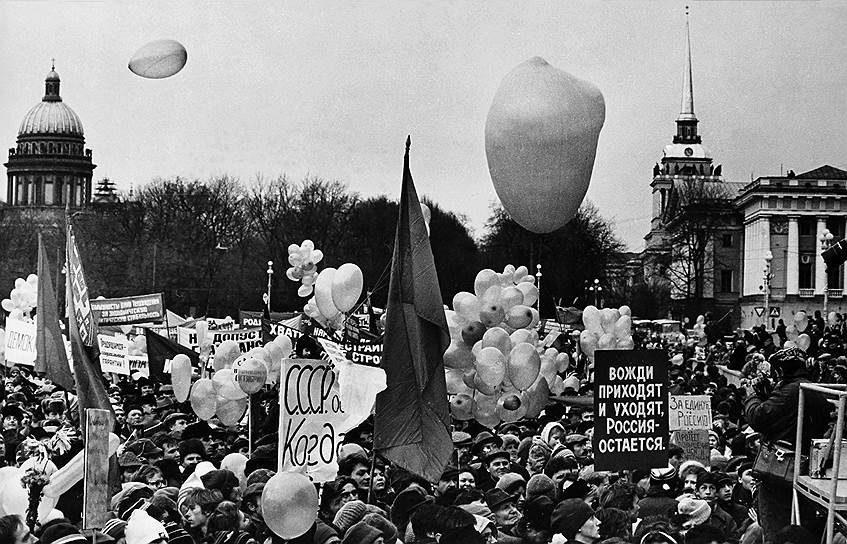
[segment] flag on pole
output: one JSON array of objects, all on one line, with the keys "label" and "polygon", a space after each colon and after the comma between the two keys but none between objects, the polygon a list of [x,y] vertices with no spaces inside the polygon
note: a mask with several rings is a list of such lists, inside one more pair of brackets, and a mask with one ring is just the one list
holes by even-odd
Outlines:
[{"label": "flag on pole", "polygon": [[427,229],[409,168],[410,139],[407,138],[400,205],[391,270],[382,366],[387,376],[387,388],[377,395],[374,421],[374,448],[388,460],[430,481],[437,481],[451,457],[453,446],[449,430],[450,418],[443,362],[443,355],[449,344],[450,339]]},{"label": "flag on pole", "polygon": [[191,361],[192,366],[200,368],[200,354],[190,348],[173,341],[171,339],[157,333],[148,328],[145,332],[150,377],[161,379],[164,375],[165,360],[172,359],[178,354],[184,354],[188,356]]},{"label": "flag on pole", "polygon": [[35,370],[46,374],[51,381],[67,390],[73,390],[74,384],[74,379],[69,366],[66,350],[59,324],[59,316],[55,290],[53,285],[51,268],[40,232],[38,238],[38,245],[39,249],[37,274],[39,279],[37,302],[37,321]]},{"label": "flag on pole", "polygon": [[81,261],[69,221],[68,224],[66,249],[67,255],[67,278],[66,282],[69,338],[71,343],[76,390],[81,426],[85,425],[85,410],[90,407],[112,411],[112,409],[99,367],[94,364],[87,350],[83,334],[93,335],[93,320],[91,314],[87,287]]}]

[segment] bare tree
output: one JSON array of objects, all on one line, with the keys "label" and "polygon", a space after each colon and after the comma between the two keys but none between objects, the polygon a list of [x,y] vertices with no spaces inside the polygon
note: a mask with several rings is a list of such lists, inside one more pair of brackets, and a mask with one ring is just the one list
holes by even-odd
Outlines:
[{"label": "bare tree", "polygon": [[734,212],[732,206],[730,189],[722,182],[685,179],[675,181],[664,215],[664,222],[668,237],[670,254],[664,270],[664,276],[670,284],[672,298],[697,301],[710,297],[714,287],[714,273],[716,263],[715,250],[716,238],[729,224]]}]

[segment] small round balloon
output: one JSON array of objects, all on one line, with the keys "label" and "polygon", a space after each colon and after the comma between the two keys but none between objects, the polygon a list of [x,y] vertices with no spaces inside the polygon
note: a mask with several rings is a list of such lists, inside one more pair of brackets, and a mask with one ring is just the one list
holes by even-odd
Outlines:
[{"label": "small round balloon", "polygon": [[314,485],[306,476],[296,473],[287,472],[274,475],[266,482],[261,499],[263,518],[270,529],[278,536],[284,539],[293,539],[303,535],[309,530],[317,518],[318,506],[318,496]]},{"label": "small round balloon", "polygon": [[246,398],[235,400],[229,400],[219,396],[216,400],[216,415],[223,425],[230,427],[235,425],[239,422],[246,412],[248,404],[248,399]]},{"label": "small round balloon", "polygon": [[265,385],[268,375],[268,369],[264,362],[256,358],[250,357],[245,357],[237,360],[233,366],[232,370],[235,382],[243,392],[249,395],[257,392]]}]

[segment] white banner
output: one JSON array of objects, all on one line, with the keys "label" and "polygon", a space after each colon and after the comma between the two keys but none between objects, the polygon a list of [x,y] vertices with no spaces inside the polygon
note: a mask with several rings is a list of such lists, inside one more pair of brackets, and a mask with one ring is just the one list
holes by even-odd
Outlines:
[{"label": "white banner", "polygon": [[[149,361],[147,355],[128,355],[127,358],[130,375],[138,371],[143,376],[149,378]],[[165,363],[168,368],[165,369],[168,373],[170,370],[169,366],[170,360]]]},{"label": "white banner", "polygon": [[711,406],[711,398],[707,395],[669,395],[669,427],[670,431],[703,429],[708,430],[712,428]]},{"label": "white banner", "polygon": [[100,353],[100,360],[101,371],[115,374],[130,375],[130,370],[129,363],[127,359],[129,342],[126,336],[122,335],[110,335],[98,334],[97,336]]},{"label": "white banner", "polygon": [[7,365],[18,364],[33,366],[37,355],[36,348],[36,332],[37,328],[35,324],[13,319],[6,319],[5,344],[5,359]]}]

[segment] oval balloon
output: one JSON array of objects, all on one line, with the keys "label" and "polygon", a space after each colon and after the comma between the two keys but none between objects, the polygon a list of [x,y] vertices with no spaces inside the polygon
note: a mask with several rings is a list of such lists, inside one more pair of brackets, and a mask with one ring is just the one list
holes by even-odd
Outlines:
[{"label": "oval balloon", "polygon": [[466,321],[471,322],[479,320],[479,314],[481,303],[477,296],[471,293],[465,292],[458,292],[453,298],[453,305],[454,311],[462,317]]},{"label": "oval balloon", "polygon": [[511,339],[508,333],[503,329],[499,327],[494,327],[487,330],[482,337],[482,348],[495,347],[505,356],[509,354],[512,349]]},{"label": "oval balloon", "polygon": [[482,297],[489,287],[497,283],[498,279],[498,275],[494,270],[488,269],[484,269],[478,272],[474,282],[474,292],[477,297]]},{"label": "oval balloon", "polygon": [[505,317],[505,312],[502,305],[495,303],[483,305],[479,313],[480,322],[488,328],[496,326],[502,322]]},{"label": "oval balloon", "polygon": [[246,398],[235,400],[229,400],[219,396],[216,400],[216,414],[221,423],[228,427],[235,426],[243,417],[246,412],[248,405],[248,399]]},{"label": "oval balloon", "polygon": [[336,270],[335,268],[329,267],[321,271],[315,284],[315,303],[320,313],[327,319],[331,319],[341,312],[335,305],[332,298],[332,287]]},{"label": "oval balloon", "polygon": [[541,365],[541,358],[533,345],[527,343],[523,343],[515,346],[510,352],[508,366],[508,376],[513,385],[520,390],[525,390],[531,386],[537,379]]},{"label": "oval balloon", "polygon": [[445,367],[449,369],[457,369],[462,370],[472,368],[475,358],[470,347],[462,343],[452,342],[444,354],[443,359]]},{"label": "oval balloon", "polygon": [[516,287],[523,295],[524,299],[523,304],[527,306],[533,306],[538,300],[538,288],[534,284],[526,282],[518,283]]},{"label": "oval balloon", "polygon": [[266,343],[264,347],[267,351],[270,357],[269,363],[279,362],[286,357],[285,356],[282,346],[281,347],[273,341]]},{"label": "oval balloon", "polygon": [[216,388],[212,380],[205,378],[201,378],[192,386],[189,398],[191,406],[195,413],[200,419],[205,420],[211,419],[215,415],[216,407]]},{"label": "oval balloon", "polygon": [[500,423],[500,417],[497,411],[498,398],[490,395],[476,395],[474,398],[473,415],[476,420],[481,424],[489,428],[493,428]]},{"label": "oval balloon", "polygon": [[532,307],[521,304],[512,307],[508,312],[505,318],[507,325],[516,329],[522,329],[529,326],[533,319]]},{"label": "oval balloon", "polygon": [[221,369],[212,375],[212,381],[217,395],[221,396],[228,400],[237,400],[245,397],[246,393],[236,384],[233,369]]},{"label": "oval balloon", "polygon": [[171,363],[171,378],[174,395],[178,402],[185,402],[188,398],[191,387],[192,368],[190,358],[184,354],[177,354],[173,359]]},{"label": "oval balloon", "polygon": [[235,360],[242,354],[238,343],[233,340],[224,340],[216,349],[213,364],[213,368],[217,371],[222,369],[231,367]]},{"label": "oval balloon", "polygon": [[289,472],[274,474],[266,483],[261,498],[262,514],[266,524],[276,535],[284,539],[293,539],[303,535],[309,530],[316,520],[318,511],[318,496],[315,486],[305,475]]},{"label": "oval balloon", "polygon": [[293,344],[291,338],[285,335],[279,335],[273,340],[276,345],[282,348],[283,358],[290,356],[293,351]]},{"label": "oval balloon", "polygon": [[135,52],[129,62],[128,67],[135,74],[148,79],[160,79],[172,76],[182,70],[187,61],[187,52],[183,45],[174,40],[167,39],[153,41],[143,46]]},{"label": "oval balloon", "polygon": [[482,339],[486,332],[486,327],[480,321],[473,321],[462,327],[460,335],[463,342],[469,346],[473,346],[474,344]]},{"label": "oval balloon", "polygon": [[483,347],[477,358],[476,368],[477,372],[477,379],[491,387],[495,387],[502,381],[506,371],[506,362],[503,354],[497,347]]},{"label": "oval balloon", "polygon": [[505,76],[497,91],[487,116],[485,128],[485,145],[489,171],[496,191],[504,207],[518,224],[535,233],[549,233],[563,226],[574,217],[587,191],[592,173],[599,135],[605,119],[605,106],[602,94],[594,85],[555,68],[539,57],[533,57],[515,68]]},{"label": "oval balloon", "polygon": [[459,421],[463,421],[473,419],[473,410],[474,402],[471,396],[464,394],[456,394],[450,400],[451,416]]},{"label": "oval balloon", "polygon": [[807,351],[811,344],[811,337],[807,334],[804,333],[799,335],[796,341],[796,345],[803,351]]},{"label": "oval balloon", "polygon": [[348,312],[353,309],[362,293],[363,285],[363,274],[361,270],[357,265],[350,263],[345,263],[338,268],[333,278],[331,291],[333,302],[336,308],[342,312]]},{"label": "oval balloon", "polygon": [[247,356],[257,359],[265,363],[265,364],[269,364],[271,360],[271,356],[269,351],[263,347],[257,347],[251,349],[247,354]]}]

